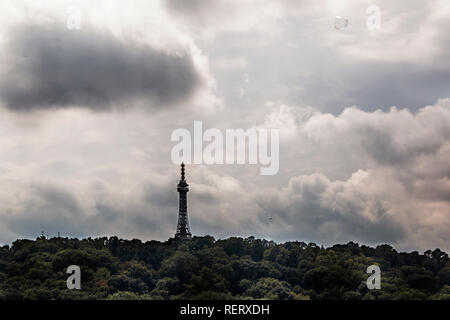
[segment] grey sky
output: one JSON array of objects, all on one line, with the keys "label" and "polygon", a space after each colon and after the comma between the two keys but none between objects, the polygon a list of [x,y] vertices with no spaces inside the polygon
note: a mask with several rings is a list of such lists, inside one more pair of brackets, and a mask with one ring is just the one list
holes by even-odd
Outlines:
[{"label": "grey sky", "polygon": [[[0,58],[0,244],[40,235],[41,230],[73,237],[111,235],[133,238],[164,240],[174,235],[177,211],[176,185],[179,171],[170,158],[172,131],[178,128],[193,129],[193,120],[203,120],[205,127],[224,128],[280,128],[280,172],[275,176],[259,176],[259,166],[237,165],[188,165],[190,225],[194,234],[211,234],[218,237],[255,235],[280,241],[296,239],[324,244],[353,241],[371,244],[390,243],[400,249],[419,250],[437,247],[450,251],[450,71],[448,26],[450,19],[450,5],[445,1],[325,1],[319,4],[311,1],[226,0],[162,1],[136,1],[131,5],[105,1],[74,1],[69,4],[81,8],[81,30],[66,29],[67,6],[59,1],[22,1],[1,3]],[[366,29],[367,6],[377,4],[381,9],[381,30]],[[333,25],[336,14],[350,20],[347,29],[336,30]]]}]

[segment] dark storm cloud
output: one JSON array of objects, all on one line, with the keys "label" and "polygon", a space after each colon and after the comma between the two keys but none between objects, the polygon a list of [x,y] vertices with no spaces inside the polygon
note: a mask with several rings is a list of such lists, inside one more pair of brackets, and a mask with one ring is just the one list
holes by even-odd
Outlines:
[{"label": "dark storm cloud", "polygon": [[[434,104],[438,98],[450,96],[450,70],[445,67],[438,69],[420,67],[413,64],[406,64],[380,63],[368,63],[359,66],[352,71],[350,76],[346,79],[347,83],[344,99],[350,105],[357,105],[363,109],[372,111],[379,108],[387,110],[392,106],[396,106],[400,108],[407,107],[412,110],[417,110],[424,106]],[[338,104],[338,101],[330,101],[330,104]],[[342,74],[346,70],[341,70]]]},{"label": "dark storm cloud", "polygon": [[[133,237],[149,237],[153,239],[160,237],[160,233],[169,234],[173,233],[177,217],[176,199],[169,205],[163,205],[159,203],[150,202],[147,196],[138,199],[136,203],[130,202],[126,211],[119,209],[112,199],[95,199],[92,206],[88,205],[80,194],[80,190],[73,190],[67,189],[62,185],[51,185],[36,184],[23,190],[27,197],[21,204],[21,209],[13,214],[4,215],[0,217],[1,224],[7,226],[9,230],[23,237],[33,238],[40,235],[43,230],[48,236],[55,236],[59,232],[64,236],[75,236],[80,237],[110,235],[121,235]],[[157,186],[143,185],[143,189],[156,190]]]},{"label": "dark storm cloud", "polygon": [[7,49],[3,53],[6,57],[6,65],[0,69],[0,97],[9,109],[20,111],[26,111],[36,109],[77,105],[96,110],[108,109],[114,106],[124,106],[136,100],[146,100],[146,105],[171,105],[189,97],[200,83],[191,57],[187,54],[181,56],[171,55],[128,40],[123,42],[106,32],[84,27],[80,30],[67,30],[62,23],[46,25],[26,25],[14,28],[9,32]]},{"label": "dark storm cloud", "polygon": [[213,0],[168,0],[164,2],[170,12],[183,15],[192,19],[198,23],[203,23],[208,18],[214,18],[217,14],[216,10],[221,1]]},{"label": "dark storm cloud", "polygon": [[[321,61],[321,69],[306,77],[293,74],[286,82],[286,86],[292,83],[300,83],[305,89],[295,92],[284,101],[295,104],[300,98],[305,105],[311,105],[324,112],[330,112],[336,115],[348,107],[356,105],[362,110],[373,111],[378,109],[387,110],[393,106],[410,109],[414,112],[424,106],[434,104],[439,98],[450,96],[450,69],[445,66],[437,68],[419,66],[413,63],[374,62],[356,58],[350,61],[346,59],[332,61]],[[259,82],[268,80],[255,77]],[[293,72],[287,69],[286,73],[295,73],[295,68]],[[261,86],[260,82],[253,85]]]},{"label": "dark storm cloud", "polygon": [[[154,185],[150,185],[146,186],[145,194],[144,199],[149,203],[151,203],[159,207],[168,207],[177,204],[178,199],[177,198],[177,194],[173,192],[175,185],[165,184],[158,186]],[[176,207],[174,207],[174,211],[176,211]]]},{"label": "dark storm cloud", "polygon": [[423,141],[418,141],[414,144],[409,146],[405,146],[395,142],[394,141],[396,133],[392,132],[383,131],[379,128],[368,127],[364,127],[356,130],[360,138],[359,143],[367,155],[380,164],[388,166],[399,166],[403,167],[415,161],[420,157],[433,155],[442,147],[443,141],[441,140],[434,141],[430,139]]},{"label": "dark storm cloud", "polygon": [[58,231],[64,234],[80,234],[85,235],[92,231],[92,224],[79,227],[84,222],[82,218],[82,210],[78,201],[73,194],[59,186],[39,185],[34,185],[26,190],[27,196],[24,202],[22,203],[23,209],[20,213],[4,216],[2,220],[13,232],[28,236],[39,235],[43,231],[55,236]]},{"label": "dark storm cloud", "polygon": [[195,12],[203,9],[218,1],[212,0],[169,0],[165,2],[168,8],[178,11],[182,11]]},{"label": "dark storm cloud", "polygon": [[[282,220],[288,225],[294,227],[293,231],[285,232],[281,239],[286,240],[290,238],[295,239],[307,239],[320,242],[327,241],[349,241],[353,239],[367,243],[381,243],[385,242],[394,243],[404,238],[406,234],[402,225],[387,214],[389,208],[385,207],[377,198],[365,193],[354,194],[347,189],[352,188],[351,183],[333,182],[329,180],[324,176],[319,174],[305,176],[292,178],[287,188],[280,190],[270,197],[266,195],[255,198],[263,213],[260,217],[264,220],[266,216],[271,216],[274,221]],[[369,207],[372,219],[361,213]]]}]

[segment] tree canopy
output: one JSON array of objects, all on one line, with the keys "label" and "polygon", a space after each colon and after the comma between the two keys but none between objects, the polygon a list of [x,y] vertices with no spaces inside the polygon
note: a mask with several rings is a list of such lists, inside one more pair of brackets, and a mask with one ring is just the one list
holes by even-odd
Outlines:
[{"label": "tree canopy", "polygon": [[[450,299],[450,263],[448,254],[438,249],[420,254],[416,252],[398,252],[389,245],[381,245],[374,248],[354,243],[340,244],[327,248],[320,247],[313,243],[295,242],[277,243],[262,239],[234,237],[216,241],[212,236],[195,237],[189,242],[178,242],[173,239],[163,242],[155,241],[125,240],[113,237],[79,239],[59,238],[28,240],[17,240],[10,246],[0,247],[0,299],[229,299],[343,299],[347,300],[370,299]],[[365,271],[369,265],[378,265],[381,270],[381,290],[369,290],[365,284],[369,275]],[[81,290],[69,290],[65,284],[69,275],[65,272],[70,265],[78,265],[81,269]]]}]

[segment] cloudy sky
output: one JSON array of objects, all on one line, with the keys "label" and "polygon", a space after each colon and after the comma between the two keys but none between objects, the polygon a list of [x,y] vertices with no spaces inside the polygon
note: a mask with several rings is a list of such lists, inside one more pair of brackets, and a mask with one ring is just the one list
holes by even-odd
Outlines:
[{"label": "cloudy sky", "polygon": [[[177,218],[177,183],[180,168],[171,161],[171,133],[178,128],[193,130],[193,120],[202,120],[205,128],[257,128],[280,129],[280,169],[277,175],[260,176],[259,165],[188,165],[186,174],[191,188],[188,205],[192,232],[197,235],[211,234],[217,238],[253,235],[278,241],[299,240],[327,245],[351,241],[374,245],[388,242],[400,250],[450,249],[450,4],[446,0],[352,1],[187,0],[133,1],[15,1],[0,2],[0,214],[0,243],[6,244],[18,238],[35,238],[44,230],[46,234],[76,237],[115,235],[120,237],[164,240],[174,235]],[[381,10],[380,30],[367,29],[367,8],[375,3]],[[335,29],[335,16],[348,18],[347,28]],[[76,11],[80,12],[80,28],[71,28]]]}]

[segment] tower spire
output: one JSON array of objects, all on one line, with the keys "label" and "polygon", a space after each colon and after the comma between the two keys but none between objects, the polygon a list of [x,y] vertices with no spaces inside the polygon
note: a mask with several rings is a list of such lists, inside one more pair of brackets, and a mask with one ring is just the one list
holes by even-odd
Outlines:
[{"label": "tower spire", "polygon": [[179,209],[177,229],[176,233],[175,238],[182,240],[190,240],[192,236],[190,231],[188,218],[187,205],[187,193],[189,190],[189,186],[185,179],[185,165],[183,162],[181,165],[181,178],[178,184],[177,189],[179,196]]},{"label": "tower spire", "polygon": [[181,167],[181,181],[185,181],[185,166],[184,162],[182,162]]}]

